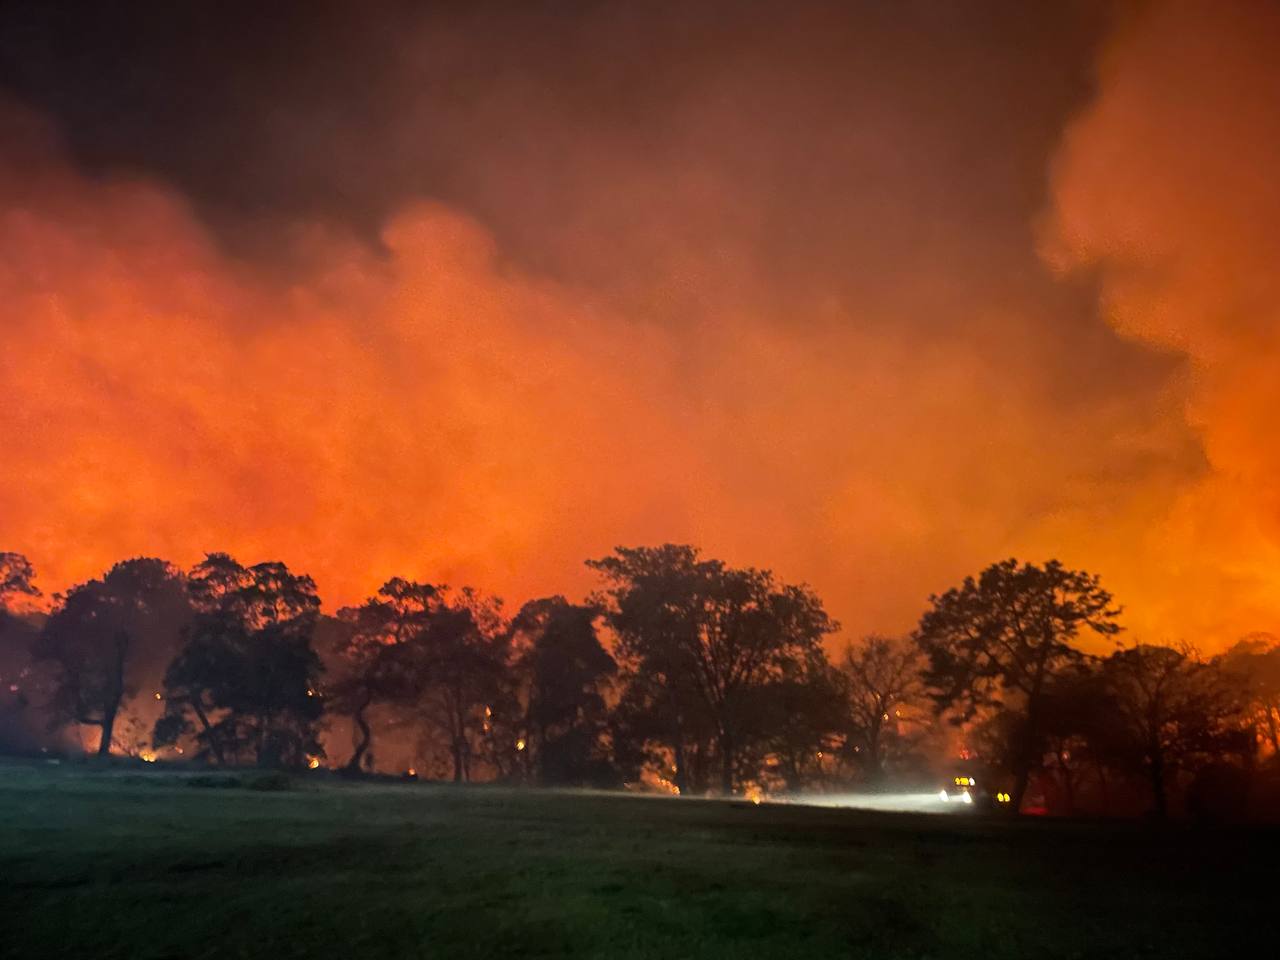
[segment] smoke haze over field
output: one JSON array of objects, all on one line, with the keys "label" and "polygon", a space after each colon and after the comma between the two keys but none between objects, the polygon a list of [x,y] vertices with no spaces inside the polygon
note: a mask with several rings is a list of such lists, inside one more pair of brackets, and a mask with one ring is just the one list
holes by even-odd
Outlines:
[{"label": "smoke haze over field", "polygon": [[393,575],[480,585],[512,600],[592,586],[581,561],[621,543],[680,541],[814,585],[849,631],[906,629],[931,593],[1005,555],[1060,559],[1101,573],[1142,637],[1218,644],[1272,624],[1280,606],[1276,475],[1277,251],[1277,18],[1261,5],[1210,18],[1196,5],[1114,9],[1089,3],[1030,13],[1019,3],[960,10],[924,3],[834,11],[822,5],[584,5],[570,17],[559,4],[421,14],[397,3],[361,17],[332,5],[177,12],[169,22],[129,6],[75,21],[33,5],[4,25],[0,165],[0,547],[29,554],[47,591],[96,574],[121,556],[153,553],[186,564],[217,548],[249,561],[276,557],[315,575],[330,607],[356,601]]}]

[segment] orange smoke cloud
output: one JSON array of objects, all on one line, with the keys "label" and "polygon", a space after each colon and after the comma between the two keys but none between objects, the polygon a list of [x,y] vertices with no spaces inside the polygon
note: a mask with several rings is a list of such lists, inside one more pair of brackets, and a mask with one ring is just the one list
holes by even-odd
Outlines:
[{"label": "orange smoke cloud", "polygon": [[[696,464],[652,413],[649,393],[667,389],[653,363],[665,350],[660,338],[634,328],[623,346],[599,341],[579,307],[556,290],[504,271],[484,233],[466,218],[427,204],[406,210],[385,230],[386,258],[316,230],[301,239],[312,267],[301,283],[274,286],[218,253],[181,200],[148,183],[84,181],[48,154],[4,176],[3,281],[5,347],[0,379],[9,400],[0,414],[8,462],[0,488],[6,541],[22,542],[56,585],[89,576],[117,556],[153,552],[183,561],[221,545],[247,557],[280,556],[314,573],[345,602],[397,571],[434,576],[511,576],[568,562],[552,545],[554,529],[588,529],[611,495],[609,463],[660,482],[680,462],[691,488],[697,483]],[[625,383],[607,376],[619,364],[631,372]],[[635,527],[624,502],[620,528]],[[642,514],[655,503],[629,505]]]},{"label": "orange smoke cloud", "polygon": [[1053,211],[1045,233],[1046,256],[1059,268],[1097,271],[1106,319],[1124,336],[1186,358],[1187,386],[1181,412],[1202,443],[1208,469],[1198,481],[1180,488],[1167,513],[1124,550],[1121,587],[1152,601],[1145,620],[1150,629],[1190,639],[1228,639],[1254,624],[1271,628],[1280,612],[1280,440],[1275,427],[1280,401],[1280,192],[1275,172],[1280,166],[1280,74],[1274,59],[1280,44],[1280,10],[1265,4],[1153,3],[1119,34],[1100,65],[1100,96],[1065,136],[1055,171]]},{"label": "orange smoke cloud", "polygon": [[[1191,565],[1200,540],[1177,541],[1178,524],[1207,484],[1186,444],[1182,382],[1164,383],[1147,367],[1120,390],[1111,371],[1129,357],[1106,329],[1091,334],[1107,370],[1074,372],[1060,305],[1046,305],[1000,244],[974,244],[966,259],[945,256],[948,224],[929,225],[930,249],[895,268],[902,280],[866,303],[789,288],[784,278],[745,286],[724,214],[761,198],[708,189],[723,178],[677,156],[684,180],[640,182],[624,150],[583,171],[591,212],[640,232],[679,296],[659,297],[636,282],[611,298],[547,278],[507,257],[486,227],[464,211],[429,202],[401,205],[375,247],[326,223],[298,224],[277,263],[241,262],[221,249],[181,196],[156,182],[84,176],[29,116],[3,110],[7,152],[0,160],[0,438],[0,546],[29,553],[49,590],[96,574],[120,556],[152,553],[186,565],[207,550],[227,550],[247,561],[276,557],[315,575],[330,607],[360,599],[392,575],[475,584],[516,602],[544,592],[583,592],[592,582],[581,561],[621,543],[689,541],[731,561],[772,567],[787,579],[811,581],[850,632],[909,628],[929,593],[1011,552],[1099,569],[1136,615],[1169,630],[1206,601],[1185,567],[1174,590],[1150,566],[1171,543]],[[1125,288],[1106,223],[1095,222],[1081,169],[1110,91],[1069,139],[1058,183],[1061,262],[1105,261],[1113,302]],[[875,260],[876,228],[852,238],[825,233],[807,239],[824,265]],[[590,252],[591,275],[609,274],[611,255],[578,232],[560,250]],[[915,235],[870,189],[864,210],[902,237]],[[828,134],[842,151],[879,140],[858,126]],[[1212,417],[1218,391],[1196,385],[1198,423]],[[896,148],[934,156],[909,130],[897,132]],[[754,135],[733,113],[720,112],[729,139]],[[1165,348],[1174,341],[1142,332],[1135,320],[1119,329]],[[979,261],[1004,287],[969,277]],[[787,269],[804,276],[800,241]],[[695,102],[688,130],[706,129]]]}]

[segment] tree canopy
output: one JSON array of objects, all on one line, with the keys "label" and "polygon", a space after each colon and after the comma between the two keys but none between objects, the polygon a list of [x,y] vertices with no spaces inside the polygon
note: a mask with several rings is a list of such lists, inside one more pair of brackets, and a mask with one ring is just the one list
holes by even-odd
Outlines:
[{"label": "tree canopy", "polygon": [[188,732],[220,763],[249,758],[260,765],[300,766],[322,754],[317,725],[324,710],[318,682],[323,667],[310,644],[321,604],[310,576],[292,574],[283,563],[273,562],[244,567],[226,554],[211,554],[191,571],[188,580],[195,613],[183,646],[165,673],[163,695],[166,709],[156,726],[156,743],[172,743]]},{"label": "tree canopy", "polygon": [[12,601],[18,597],[35,597],[40,595],[40,591],[35,585],[35,572],[30,562],[24,555],[14,552],[0,552],[0,613],[7,611]]},{"label": "tree canopy", "polygon": [[[282,767],[340,766],[350,776],[387,774],[544,785],[632,787],[692,795],[746,795],[900,785],[914,791],[945,770],[965,770],[981,800],[1055,812],[1204,812],[1234,817],[1223,798],[1244,798],[1256,777],[1280,777],[1280,643],[1265,633],[1247,637],[1219,656],[1205,660],[1191,647],[1139,643],[1100,652],[1098,641],[1117,637],[1120,609],[1096,576],[1061,565],[1002,561],[931,599],[914,632],[904,637],[872,635],[828,649],[836,625],[811,587],[786,582],[765,569],[729,565],[685,544],[621,547],[588,565],[600,576],[600,589],[579,603],[558,594],[530,600],[509,618],[499,600],[478,590],[392,577],[362,603],[325,616],[313,579],[275,560],[246,566],[226,553],[211,553],[185,573],[158,558],[135,558],[52,598],[49,612],[25,610],[1,623],[0,745],[12,750],[57,747],[39,729],[79,735],[97,727],[94,749],[182,763]],[[30,565],[15,554],[3,554],[5,598],[34,597]]]},{"label": "tree canopy", "polygon": [[733,793],[737,754],[744,749],[753,691],[778,676],[789,666],[817,654],[823,637],[837,629],[810,588],[779,583],[770,571],[730,567],[719,560],[703,559],[695,547],[668,544],[657,548],[617,548],[612,555],[588,562],[607,582],[600,598],[608,622],[618,636],[618,651],[634,670],[662,679],[670,693],[664,705],[671,714],[671,740],[678,773],[686,746],[686,721],[702,715],[710,722],[720,766],[720,787],[723,793]]},{"label": "tree canopy", "polygon": [[997,706],[1024,712],[1013,802],[1020,803],[1035,763],[1041,710],[1047,684],[1071,665],[1079,663],[1085,654],[1074,644],[1083,631],[1105,637],[1119,633],[1118,618],[1121,612],[1095,575],[1069,569],[1054,559],[1041,566],[1010,559],[992,565],[943,594],[931,596],[915,636],[928,661],[924,676],[939,707],[956,709],[960,718],[971,719],[980,708]]},{"label": "tree canopy", "polygon": [[106,755],[112,746],[116,720],[125,699],[137,695],[141,681],[157,679],[158,665],[167,661],[176,647],[177,637],[190,617],[190,606],[182,574],[164,560],[141,558],[119,562],[101,578],[71,588],[46,623],[35,646],[35,658],[55,663],[53,707],[58,716],[74,723],[100,727],[98,754]]}]

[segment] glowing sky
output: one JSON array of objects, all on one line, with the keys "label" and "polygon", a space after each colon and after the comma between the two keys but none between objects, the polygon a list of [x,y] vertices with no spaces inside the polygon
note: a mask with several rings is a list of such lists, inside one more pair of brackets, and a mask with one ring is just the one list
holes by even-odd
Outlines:
[{"label": "glowing sky", "polygon": [[1073,4],[1033,14],[1017,3],[957,10],[922,3],[846,9],[800,5],[590,5],[572,16],[534,5],[425,16],[391,4],[384,13],[284,19],[228,8],[166,25],[125,8],[107,23],[23,10],[21,23],[0,24],[0,458],[0,548],[28,553],[48,591],[93,575],[124,555],[155,554],[186,564],[217,548],[251,561],[277,557],[316,576],[330,608],[363,597],[391,574],[478,585],[510,601],[592,586],[581,561],[621,543],[680,541],[814,585],[851,632],[908,628],[928,595],[999,557],[1058,558],[1102,573],[1141,636],[1217,645],[1242,632],[1273,628],[1280,605],[1279,287],[1280,161],[1280,18],[1267,6]]}]

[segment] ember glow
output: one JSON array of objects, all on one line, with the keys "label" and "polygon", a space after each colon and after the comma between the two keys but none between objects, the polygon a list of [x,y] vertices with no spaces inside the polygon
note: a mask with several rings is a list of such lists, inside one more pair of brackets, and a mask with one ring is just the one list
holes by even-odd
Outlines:
[{"label": "ember glow", "polygon": [[[354,39],[342,95],[320,82],[326,36],[345,36],[349,23],[303,24],[293,84],[248,61],[235,76],[166,60],[176,86],[212,87],[210,117],[134,116],[46,62],[11,77],[0,113],[0,547],[29,555],[47,592],[95,575],[124,555],[161,555],[185,566],[215,548],[249,560],[277,558],[314,575],[329,607],[355,602],[393,575],[482,586],[513,601],[592,585],[582,562],[620,543],[685,542],[813,584],[850,633],[910,627],[926,595],[999,556],[1058,557],[1101,574],[1142,636],[1216,646],[1272,624],[1280,610],[1280,444],[1271,425],[1280,387],[1277,263],[1280,19],[1267,7],[1158,4],[1125,17],[1061,10],[977,36],[961,14],[839,14],[826,6],[724,19],[599,12],[549,24],[529,43],[523,13],[441,23],[426,16]],[[509,71],[466,66],[481,38]],[[92,106],[136,133],[130,141],[85,119]]]}]

